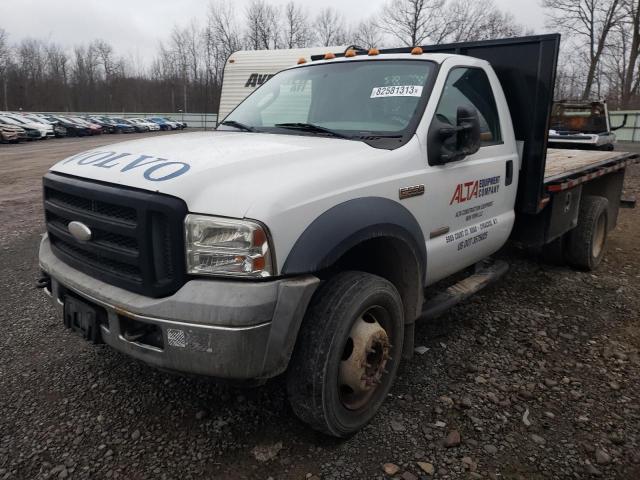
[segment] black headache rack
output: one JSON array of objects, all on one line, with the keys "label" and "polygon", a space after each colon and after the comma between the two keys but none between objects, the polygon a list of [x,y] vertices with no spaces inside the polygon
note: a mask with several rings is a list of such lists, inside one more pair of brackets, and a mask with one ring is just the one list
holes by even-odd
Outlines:
[{"label": "black headache rack", "polygon": [[[516,139],[523,142],[522,161],[518,191],[517,210],[524,213],[536,214],[543,208],[544,182],[547,142],[550,123],[554,88],[560,41],[560,34],[550,34],[504,39],[422,46],[423,52],[466,55],[488,61],[493,68],[503,88],[510,111]],[[381,49],[379,54],[411,53],[412,47]],[[367,51],[358,48],[355,55],[367,55]],[[323,59],[324,55],[314,55],[312,61]],[[335,53],[336,57],[342,57],[345,53]]]},{"label": "black headache rack", "polygon": [[[184,251],[183,222],[188,209],[182,200],[170,196],[48,172],[43,179],[43,192],[46,226],[53,253],[70,266],[93,277],[123,289],[150,297],[160,297],[170,295],[179,289],[186,281]],[[83,222],[91,231],[91,238],[87,241],[79,241],[68,231],[68,224],[73,221]]]}]

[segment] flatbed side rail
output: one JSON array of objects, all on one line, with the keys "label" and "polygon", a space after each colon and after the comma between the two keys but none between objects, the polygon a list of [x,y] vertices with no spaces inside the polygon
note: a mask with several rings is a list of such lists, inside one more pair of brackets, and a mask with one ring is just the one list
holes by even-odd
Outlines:
[{"label": "flatbed side rail", "polygon": [[565,177],[560,179],[557,178],[545,179],[545,185],[547,192],[552,193],[558,192],[570,189],[578,185],[610,173],[616,171],[623,169],[640,161],[640,154],[632,153],[607,162],[603,165],[598,165],[570,178]]}]

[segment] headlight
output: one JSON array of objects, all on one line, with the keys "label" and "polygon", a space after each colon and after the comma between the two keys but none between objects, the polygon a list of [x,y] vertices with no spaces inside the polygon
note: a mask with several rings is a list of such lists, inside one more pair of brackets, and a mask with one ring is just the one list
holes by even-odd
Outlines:
[{"label": "headlight", "polygon": [[273,275],[273,269],[269,244],[266,232],[259,224],[250,221],[226,219],[202,215],[188,214],[185,221],[187,273],[199,275],[217,275],[255,277],[267,277]]}]

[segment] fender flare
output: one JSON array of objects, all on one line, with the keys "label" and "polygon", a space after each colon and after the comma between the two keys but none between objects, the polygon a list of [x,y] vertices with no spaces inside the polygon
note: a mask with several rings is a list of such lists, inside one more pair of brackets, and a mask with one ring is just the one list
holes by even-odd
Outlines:
[{"label": "fender flare", "polygon": [[280,274],[287,275],[313,273],[329,267],[353,247],[367,240],[383,237],[390,237],[403,241],[413,252],[418,260],[422,279],[425,277],[427,257],[425,239],[421,228],[412,213],[398,202],[382,197],[362,197],[343,202],[324,212],[311,223],[300,236],[289,253]]}]

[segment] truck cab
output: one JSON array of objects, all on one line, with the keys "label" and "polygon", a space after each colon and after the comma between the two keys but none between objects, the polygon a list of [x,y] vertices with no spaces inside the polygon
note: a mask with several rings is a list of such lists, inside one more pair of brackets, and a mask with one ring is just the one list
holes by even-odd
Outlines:
[{"label": "truck cab", "polygon": [[[413,352],[413,327],[416,319],[432,317],[504,274],[506,266],[488,260],[515,232],[539,245],[560,241],[575,265],[594,269],[602,256],[606,232],[615,226],[619,197],[618,180],[632,156],[591,159],[570,171],[555,170],[550,183],[545,183],[546,142],[559,37],[554,35],[502,41],[383,51],[354,49],[301,59],[297,65],[275,74],[227,115],[216,130],[120,143],[77,154],[54,165],[44,178],[44,203],[47,231],[40,248],[41,286],[50,294],[67,327],[94,342],[102,342],[159,368],[226,379],[260,382],[286,372],[288,395],[295,414],[315,429],[339,437],[350,436],[372,419],[392,386],[400,361]],[[581,199],[583,172],[596,179],[596,169],[616,178],[589,190],[588,200]],[[438,281],[467,270],[470,276],[435,296],[432,290]],[[577,250],[587,236],[595,248]]]},{"label": "truck cab", "polygon": [[549,144],[554,147],[561,148],[572,148],[593,149],[609,151],[614,150],[616,139],[615,131],[625,127],[627,120],[626,113],[620,125],[612,126],[606,101],[583,102],[579,101],[556,101],[553,106],[551,122],[551,128],[549,134]]}]

